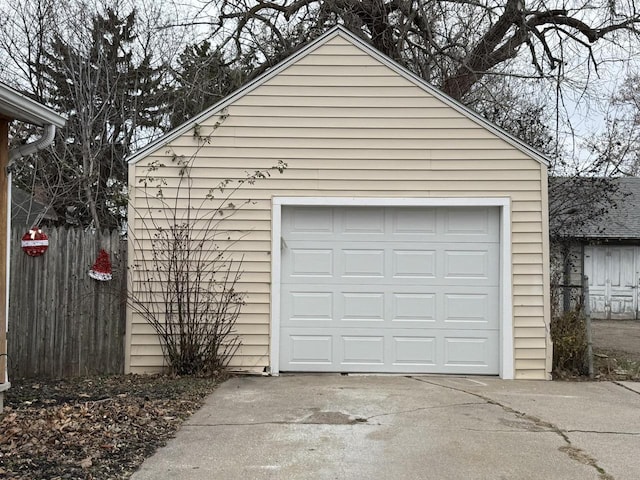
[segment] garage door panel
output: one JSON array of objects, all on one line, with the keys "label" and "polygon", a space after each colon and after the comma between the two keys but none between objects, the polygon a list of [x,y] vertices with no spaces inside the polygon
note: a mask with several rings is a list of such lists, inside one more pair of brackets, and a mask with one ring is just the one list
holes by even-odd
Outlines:
[{"label": "garage door panel", "polygon": [[494,313],[491,308],[491,300],[489,294],[485,293],[476,294],[472,293],[446,293],[443,295],[444,301],[444,318],[446,323],[479,322],[489,324],[489,316]]},{"label": "garage door panel", "polygon": [[437,354],[437,339],[433,336],[403,336],[397,335],[392,337],[392,364],[400,368],[408,366],[428,367],[432,368],[437,365],[436,352]]},{"label": "garage door panel", "polygon": [[344,334],[339,336],[340,350],[340,365],[363,365],[383,367],[385,363],[385,340],[384,336],[378,335],[369,335]]},{"label": "garage door panel", "polygon": [[[454,336],[449,336],[445,337],[443,342],[444,348],[444,366],[449,367],[485,368],[498,367],[491,364],[488,360],[494,358],[491,354],[497,346],[492,336],[488,335],[484,337]],[[461,331],[459,335],[464,335]]]},{"label": "garage door panel", "polygon": [[497,241],[496,233],[497,231],[497,215],[493,214],[494,210],[486,208],[471,209],[467,208],[450,208],[443,211],[444,223],[443,234],[447,237],[454,241],[459,240],[467,241],[471,238],[481,241]]},{"label": "garage door panel", "polygon": [[498,301],[499,295],[499,287],[457,287],[449,286],[439,298],[440,302],[438,308],[439,327],[463,330],[499,330],[499,323],[500,306]]},{"label": "garage door panel", "polygon": [[334,211],[329,208],[317,208],[313,209],[303,208],[290,208],[285,219],[283,217],[283,230],[287,231],[292,238],[298,236],[304,238],[308,238],[310,233],[314,237],[324,237],[333,236],[334,232]]},{"label": "garage door panel", "polygon": [[389,211],[389,216],[392,218],[391,223],[391,231],[393,236],[398,239],[413,239],[418,235],[419,241],[423,241],[424,237],[430,238],[435,236],[437,232],[436,221],[436,210],[432,208],[428,209],[397,209]]},{"label": "garage door panel", "polygon": [[337,298],[337,316],[343,324],[349,321],[355,321],[360,322],[365,321],[380,322],[384,322],[385,316],[385,294],[382,292],[365,293],[359,292],[346,292],[334,294]]},{"label": "garage door panel", "polygon": [[375,235],[374,236],[378,235],[383,236],[385,233],[385,210],[376,208],[350,208],[346,207],[339,209],[338,214],[341,218],[340,224],[340,231],[346,239],[351,236]]},{"label": "garage door panel", "polygon": [[[498,210],[487,208],[391,208],[297,207],[283,209],[280,369],[286,371],[457,373],[498,374],[500,247],[498,241]],[[304,218],[306,210],[317,211],[310,222]]]},{"label": "garage door panel", "polygon": [[391,298],[391,311],[388,316],[393,324],[397,325],[403,322],[416,323],[422,324],[427,323],[432,324],[436,322],[437,314],[437,295],[434,293],[426,293],[412,292],[400,293],[395,291],[390,294]]},{"label": "garage door panel", "polygon": [[339,254],[341,259],[338,275],[342,277],[359,277],[361,281],[371,278],[384,278],[385,274],[385,251],[382,249],[342,249]]},{"label": "garage door panel", "polygon": [[284,339],[287,343],[285,351],[288,352],[289,363],[292,365],[319,365],[325,368],[331,368],[334,359],[333,350],[333,336],[325,334],[312,335],[308,334],[302,335],[290,335]]},{"label": "garage door panel", "polygon": [[498,287],[447,286],[443,287],[387,285],[384,290],[375,291],[376,287],[368,285],[285,285],[282,289],[281,325],[286,326],[313,326],[313,321],[321,321],[323,325],[353,327],[365,325],[372,328],[438,328],[499,329],[499,317]]},{"label": "garage door panel", "polygon": [[414,207],[392,207],[383,209],[376,207],[286,207],[287,217],[283,217],[282,230],[286,232],[290,240],[323,239],[346,241],[388,240],[414,242],[432,241],[437,242],[499,242],[499,217],[497,209],[489,207],[475,207],[471,209],[464,207],[432,208]]},{"label": "garage door panel", "polygon": [[498,359],[495,353],[498,346],[498,332],[479,332],[474,335],[467,332],[440,330],[420,331],[399,329],[386,331],[381,334],[372,334],[370,329],[354,328],[345,329],[330,336],[321,329],[310,329],[303,334],[289,334],[284,328],[281,349],[281,360],[290,359],[281,365],[281,371],[353,372],[424,373],[465,373],[494,375],[498,373]]},{"label": "garage door panel", "polygon": [[289,304],[285,310],[288,320],[293,321],[330,321],[334,318],[333,297],[333,292],[328,292],[290,292],[286,300]]},{"label": "garage door panel", "polygon": [[445,250],[443,258],[444,262],[444,270],[443,275],[445,279],[487,280],[491,277],[490,266],[492,263],[490,257],[492,256],[488,247],[487,249],[467,250]]},{"label": "garage door panel", "polygon": [[394,249],[391,251],[392,259],[392,265],[391,276],[394,278],[406,277],[415,278],[436,278],[436,261],[437,255],[435,250],[416,250]]},{"label": "garage door panel", "polygon": [[334,253],[332,249],[322,249],[296,248],[290,250],[289,254],[291,258],[290,262],[291,270],[285,273],[290,277],[322,277],[333,278],[333,257]]},{"label": "garage door panel", "polygon": [[334,241],[330,242],[317,241],[310,247],[310,241],[292,241],[285,238],[282,253],[282,283],[300,283],[301,277],[309,280],[313,277],[315,283],[335,284],[335,282],[361,284],[366,278],[366,283],[372,285],[382,284],[459,285],[479,285],[496,286],[499,282],[499,245],[490,243],[458,243],[454,249],[450,243],[423,243],[421,248],[416,248],[416,243],[396,242],[387,244],[372,242],[363,243]]}]

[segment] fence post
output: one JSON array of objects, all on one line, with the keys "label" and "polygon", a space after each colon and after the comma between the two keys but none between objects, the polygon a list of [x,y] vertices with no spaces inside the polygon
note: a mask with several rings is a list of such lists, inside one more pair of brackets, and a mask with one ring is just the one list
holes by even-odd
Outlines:
[{"label": "fence post", "polygon": [[563,308],[562,313],[565,314],[571,311],[571,271],[570,248],[566,242],[563,246],[563,275],[562,280],[563,288],[562,292]]},{"label": "fence post", "polygon": [[587,338],[587,353],[588,373],[590,378],[593,378],[594,374],[593,356],[592,337],[592,329],[590,311],[589,288],[588,276],[583,275],[583,307],[585,318],[585,323]]}]

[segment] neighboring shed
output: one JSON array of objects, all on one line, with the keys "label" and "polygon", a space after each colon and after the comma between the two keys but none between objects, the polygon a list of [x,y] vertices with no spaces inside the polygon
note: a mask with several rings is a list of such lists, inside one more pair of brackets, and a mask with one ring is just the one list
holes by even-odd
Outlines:
[{"label": "neighboring shed", "polygon": [[[277,374],[286,371],[440,373],[498,375],[504,378],[548,379],[550,373],[547,161],[541,155],[436,90],[341,27],[336,27],[234,94],[137,153],[130,160],[129,265],[138,265],[151,217],[162,219],[161,209],[146,209],[146,195],[140,184],[148,174],[164,178],[163,197],[175,195],[179,168],[172,159],[194,155],[192,191],[180,190],[183,207],[190,196],[198,200],[222,180],[243,178],[248,170],[267,169],[281,160],[289,164],[284,173],[243,186],[236,197],[254,200],[223,226],[231,231],[236,257],[244,256],[242,286],[249,295],[237,326],[243,344],[231,364],[237,370]],[[127,318],[126,371],[137,373],[159,371],[164,365],[162,352],[150,326],[130,309]],[[199,146],[198,136],[211,136],[207,143]]]},{"label": "neighboring shed", "polygon": [[[607,179],[609,187],[601,185],[593,188],[608,189],[611,193],[611,205],[604,205],[602,213],[589,221],[562,229],[561,236],[562,251],[559,256],[566,260],[564,269],[567,273],[563,282],[574,291],[574,297],[581,292],[582,278],[583,272],[588,278],[590,311],[593,318],[602,319],[638,319],[640,280],[640,178],[628,177]],[[577,188],[574,183],[573,189],[583,196],[589,196],[588,192],[584,194],[584,186]],[[606,181],[603,179],[583,179],[587,182]],[[553,184],[562,179],[551,179]],[[574,302],[566,301],[570,306]]]}]

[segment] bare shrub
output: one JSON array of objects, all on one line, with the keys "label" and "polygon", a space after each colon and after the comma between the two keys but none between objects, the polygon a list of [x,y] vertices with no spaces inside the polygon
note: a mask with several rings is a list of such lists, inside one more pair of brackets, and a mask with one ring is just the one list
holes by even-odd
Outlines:
[{"label": "bare shrub", "polygon": [[[146,174],[140,181],[146,204],[143,208],[137,207],[138,219],[144,225],[136,230],[149,238],[133,238],[138,258],[132,268],[129,302],[133,310],[148,322],[158,335],[168,365],[175,374],[215,374],[226,368],[230,360],[240,346],[240,339],[236,333],[235,326],[246,296],[239,288],[242,271],[242,259],[232,259],[231,249],[247,233],[227,231],[223,223],[251,200],[244,200],[237,206],[230,199],[243,185],[252,185],[256,180],[270,177],[272,168],[282,173],[286,165],[282,161],[270,169],[247,172],[243,179],[224,179],[203,197],[195,195],[193,184],[192,169],[198,153],[187,158],[173,155],[168,166],[156,161],[149,164]],[[202,136],[200,127],[196,125],[194,135],[201,147],[209,143],[210,137],[227,117],[223,113],[208,137]],[[169,197],[164,193],[169,190],[173,192]]]},{"label": "bare shrub", "polygon": [[556,377],[583,375],[587,375],[589,371],[587,352],[588,347],[586,318],[584,312],[584,294],[581,281],[577,280],[576,265],[581,259],[570,247],[570,243],[552,242],[551,255],[550,299],[551,311],[550,333],[553,344],[553,358],[552,371]]},{"label": "bare shrub", "polygon": [[587,341],[586,320],[580,308],[578,308],[559,315],[552,319],[551,324],[551,338],[553,342],[553,372],[557,375],[588,375],[587,352]]}]

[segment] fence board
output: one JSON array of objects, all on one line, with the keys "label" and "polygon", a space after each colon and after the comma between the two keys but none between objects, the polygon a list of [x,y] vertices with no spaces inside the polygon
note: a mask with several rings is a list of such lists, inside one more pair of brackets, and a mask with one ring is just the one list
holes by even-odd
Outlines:
[{"label": "fence board", "polygon": [[[42,257],[29,257],[21,250],[20,243],[24,231],[12,231],[9,312],[8,355],[10,377],[59,377],[123,372],[124,362],[125,308],[126,282],[126,242],[121,240],[117,231],[91,232],[61,227],[47,230],[50,246]],[[113,280],[105,282],[96,281],[87,275],[96,258],[101,247],[109,253],[113,271]]]}]

